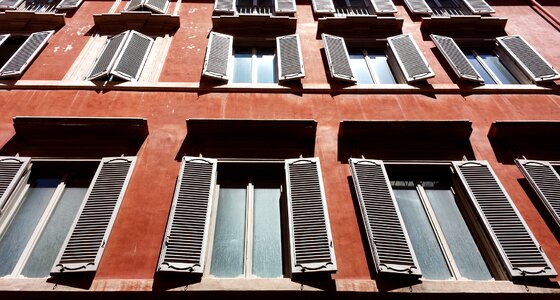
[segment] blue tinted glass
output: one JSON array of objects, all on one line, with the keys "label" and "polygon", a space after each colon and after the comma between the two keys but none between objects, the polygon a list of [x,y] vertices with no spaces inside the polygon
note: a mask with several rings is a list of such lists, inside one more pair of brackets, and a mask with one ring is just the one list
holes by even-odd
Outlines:
[{"label": "blue tinted glass", "polygon": [[259,51],[256,56],[257,70],[257,83],[273,83],[277,82],[276,77],[276,69],[275,54],[272,52]]},{"label": "blue tinted glass", "polygon": [[281,233],[280,210],[280,198],[281,192],[280,188],[255,188],[254,193],[253,237],[252,270],[253,275],[264,278],[282,277],[282,254]]},{"label": "blue tinted glass", "polygon": [[374,70],[378,78],[379,84],[395,84],[397,83],[393,74],[389,66],[387,58],[385,54],[381,52],[368,52],[368,56],[370,60],[370,63]]},{"label": "blue tinted glass", "polygon": [[236,52],[234,55],[234,74],[232,80],[235,83],[252,83],[252,75],[251,77],[252,67],[251,61],[252,59],[252,55],[250,51],[246,52]]},{"label": "blue tinted glass", "polygon": [[519,82],[513,75],[505,66],[499,59],[496,54],[490,51],[476,51],[482,60],[498,78],[502,84],[518,84]]},{"label": "blue tinted glass", "polygon": [[350,65],[358,84],[372,84],[373,80],[371,76],[365,60],[363,54],[359,53],[353,53],[349,55],[350,57]]},{"label": "blue tinted glass", "polygon": [[489,74],[486,70],[477,59],[475,55],[472,52],[472,50],[467,50],[463,52],[466,56],[468,60],[483,79],[485,84],[496,84],[496,83]]}]

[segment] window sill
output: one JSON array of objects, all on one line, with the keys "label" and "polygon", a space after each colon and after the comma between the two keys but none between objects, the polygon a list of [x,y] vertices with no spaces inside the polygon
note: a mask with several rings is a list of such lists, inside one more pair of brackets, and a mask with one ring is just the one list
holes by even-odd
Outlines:
[{"label": "window sill", "polygon": [[42,12],[22,11],[8,10],[4,12],[0,12],[0,24],[2,24],[2,30],[6,32],[15,31],[39,31],[54,30],[64,26],[65,24],[65,13],[48,13]]},{"label": "window sill", "polygon": [[151,32],[149,31],[160,32],[170,32],[176,30],[180,27],[180,20],[179,15],[159,14],[148,12],[134,12],[109,13],[99,14],[94,14],[93,17],[96,28],[103,32],[111,33],[116,32],[120,32],[132,29],[133,30]]}]

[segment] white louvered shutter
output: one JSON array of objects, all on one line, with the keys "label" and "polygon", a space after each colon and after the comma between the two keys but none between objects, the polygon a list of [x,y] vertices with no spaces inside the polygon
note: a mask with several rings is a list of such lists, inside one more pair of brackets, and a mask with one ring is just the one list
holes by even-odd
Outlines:
[{"label": "white louvered shutter", "polygon": [[532,234],[491,168],[487,161],[461,161],[452,163],[467,193],[468,197],[483,223],[483,227],[491,238],[511,278],[532,277],[555,277],[556,273],[542,249]]},{"label": "white louvered shutter", "polygon": [[495,13],[495,10],[484,0],[463,0],[464,3],[469,9],[473,14],[486,14]]},{"label": "white louvered shutter", "polygon": [[84,0],[62,0],[56,7],[57,10],[68,10],[78,8],[83,1]]},{"label": "white louvered shutter", "polygon": [[560,79],[560,73],[553,68],[539,53],[520,36],[505,36],[496,38],[498,45],[504,49],[506,54],[510,56],[531,79],[535,82],[542,82]]},{"label": "white louvered shutter", "polygon": [[212,205],[213,193],[216,181],[216,173],[217,161],[213,159],[190,157],[183,157],[180,171],[175,190],[174,196],[158,266],[158,271],[164,271],[198,273],[203,273],[208,238],[210,214]]},{"label": "white louvered shutter", "polygon": [[144,6],[155,12],[159,13],[164,14],[166,13],[169,5],[169,0],[145,0]]},{"label": "white louvered shutter", "polygon": [[396,36],[390,37],[387,39],[389,47],[390,57],[388,58],[395,60],[402,71],[407,82],[413,82],[430,78],[436,76],[418,47],[411,34],[403,34]]},{"label": "white louvered shutter", "polygon": [[275,8],[275,12],[278,13],[295,13],[296,11],[296,4],[295,0],[274,0]]},{"label": "white louvered shutter", "polygon": [[312,6],[315,13],[333,13],[335,12],[335,8],[332,0],[312,0]]},{"label": "white louvered shutter", "polygon": [[145,0],[130,0],[127,4],[124,9],[126,11],[133,11],[142,7]]},{"label": "white louvered shutter", "polygon": [[388,14],[397,13],[397,10],[392,0],[370,0],[376,14]]},{"label": "white louvered shutter", "polygon": [[432,12],[431,8],[429,6],[426,2],[425,0],[404,0],[406,5],[409,9],[411,12],[419,14],[431,14]]},{"label": "white louvered shutter", "polygon": [[458,77],[461,79],[479,82],[483,83],[484,81],[480,75],[468,60],[465,55],[452,38],[444,36],[437,35],[431,34],[431,38],[446,60],[450,65]]},{"label": "white louvered shutter", "polygon": [[151,48],[154,42],[152,38],[134,31],[131,31],[125,44],[115,62],[110,74],[125,80],[137,81],[144,65],[148,57]]},{"label": "white louvered shutter", "polygon": [[290,236],[291,256],[291,263],[292,273],[317,272],[334,272],[337,268],[329,221],[326,201],[319,162],[319,158],[302,158],[298,159],[290,159],[285,161]]},{"label": "white louvered shutter", "polygon": [[215,0],[214,11],[217,12],[226,12],[230,13],[231,12],[235,12],[235,0]]},{"label": "white louvered shutter", "polygon": [[215,78],[227,81],[228,79],[228,74],[229,60],[232,55],[233,36],[212,32],[209,39],[203,70],[203,75],[208,77]]},{"label": "white louvered shutter", "polygon": [[299,36],[298,34],[277,37],[276,42],[278,57],[278,77],[280,81],[294,79],[302,78],[305,76]]},{"label": "white louvered shutter", "polygon": [[44,47],[48,41],[49,38],[53,35],[54,31],[43,31],[32,33],[0,70],[0,77],[8,77],[17,76],[23,73],[28,66],[32,61]]},{"label": "white louvered shutter", "polygon": [[96,271],[112,227],[129,182],[136,159],[136,157],[116,157],[114,158],[103,158],[91,183],[79,212],[52,269],[51,274],[71,272],[91,272]]},{"label": "white louvered shutter", "polygon": [[353,74],[350,64],[350,59],[346,45],[344,39],[341,37],[326,34],[322,34],[322,38],[331,76],[336,79],[353,82],[356,82],[356,79]]},{"label": "white louvered shutter", "polygon": [[421,276],[421,272],[405,226],[392,190],[383,162],[378,160],[350,159],[349,162],[364,224],[366,230],[371,251],[378,273],[390,273],[414,276]]},{"label": "white louvered shutter", "polygon": [[559,229],[560,229],[560,176],[549,162],[544,161],[526,160],[516,160],[516,163],[549,212]]},{"label": "white louvered shutter", "polygon": [[30,163],[30,158],[26,157],[4,157],[0,156],[0,212],[3,212],[5,205],[11,194],[16,187],[19,181],[22,177],[27,171],[29,167]]},{"label": "white louvered shutter", "polygon": [[107,40],[105,45],[92,70],[86,80],[92,80],[108,75],[112,68],[117,57],[125,43],[126,42],[129,31],[126,31],[111,38]]},{"label": "white louvered shutter", "polygon": [[20,5],[24,0],[1,0],[0,3],[0,9],[14,9]]}]

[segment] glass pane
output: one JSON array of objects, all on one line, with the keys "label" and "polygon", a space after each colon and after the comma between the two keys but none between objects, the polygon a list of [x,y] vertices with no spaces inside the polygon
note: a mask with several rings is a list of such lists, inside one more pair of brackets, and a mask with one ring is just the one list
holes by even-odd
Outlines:
[{"label": "glass pane", "polygon": [[251,52],[236,52],[234,55],[234,74],[232,80],[235,83],[252,83],[252,63],[251,65],[252,56]]},{"label": "glass pane", "polygon": [[11,273],[21,255],[38,223],[57,186],[62,181],[58,178],[38,178],[33,180],[29,189],[22,203],[5,232],[0,241],[0,277]]},{"label": "glass pane", "polygon": [[482,60],[501,82],[503,84],[519,84],[519,82],[513,75],[505,66],[499,59],[496,54],[490,51],[477,51],[477,52]]},{"label": "glass pane", "polygon": [[496,84],[495,80],[492,78],[486,70],[477,59],[475,55],[472,52],[472,50],[465,50],[464,53],[469,61],[480,75],[481,75],[483,79],[485,84]]},{"label": "glass pane", "polygon": [[372,84],[373,80],[371,76],[365,60],[363,54],[359,53],[352,53],[348,56],[350,56],[350,65],[358,84]]},{"label": "glass pane", "polygon": [[451,190],[432,190],[426,189],[426,193],[432,206],[455,261],[462,276],[472,280],[488,280],[492,278],[487,266],[458,208]]},{"label": "glass pane", "polygon": [[211,267],[211,274],[220,277],[235,277],[244,274],[245,228],[246,200],[246,188],[220,188],[216,220]]},{"label": "glass pane", "polygon": [[237,5],[240,6],[252,6],[253,4],[253,0],[237,0]]},{"label": "glass pane", "polygon": [[370,58],[370,62],[378,78],[379,84],[395,84],[397,83],[388,63],[387,56],[383,53],[375,53],[368,52],[368,57]]},{"label": "glass pane", "polygon": [[424,278],[438,280],[444,280],[452,278],[443,254],[422,204],[419,195],[415,189],[402,189],[394,189],[394,193],[407,230],[414,250]]},{"label": "glass pane", "polygon": [[264,52],[259,51],[256,56],[257,70],[257,83],[273,83],[277,82],[276,77],[276,67],[275,54],[272,52]]},{"label": "glass pane", "polygon": [[282,251],[281,238],[280,205],[280,188],[255,188],[254,192],[253,241],[253,258],[252,273],[258,277],[271,278],[282,276]]},{"label": "glass pane", "polygon": [[366,2],[365,4],[364,0],[349,0],[351,8],[352,7],[366,7]]}]

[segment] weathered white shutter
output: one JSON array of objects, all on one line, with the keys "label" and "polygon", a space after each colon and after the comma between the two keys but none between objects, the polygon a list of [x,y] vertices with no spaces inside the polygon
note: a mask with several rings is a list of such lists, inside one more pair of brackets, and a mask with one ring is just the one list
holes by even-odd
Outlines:
[{"label": "weathered white shutter", "polygon": [[516,163],[543,203],[549,212],[559,229],[560,227],[560,177],[559,175],[549,162],[544,161],[526,160],[516,160]]},{"label": "weathered white shutter", "polygon": [[169,5],[169,0],[145,0],[144,6],[150,9],[155,12],[159,13],[164,14],[166,13]]},{"label": "weathered white shutter", "polygon": [[125,43],[126,42],[129,31],[127,31],[112,37],[113,38],[108,39],[100,56],[98,57],[92,70],[86,80],[92,80],[108,75],[112,68],[117,57]]},{"label": "weathered white shutter", "polygon": [[217,12],[235,12],[235,0],[215,0],[214,11]]},{"label": "weathered white shutter", "polygon": [[229,60],[232,55],[233,36],[223,34],[214,32],[211,31],[203,69],[203,75],[208,77],[215,78],[227,81],[228,79],[228,74]]},{"label": "weathered white shutter", "polygon": [[79,212],[52,269],[51,274],[71,272],[87,272],[96,271],[112,227],[129,182],[136,159],[136,157],[116,157],[114,158],[103,158],[91,183]]},{"label": "weathered white shutter", "polygon": [[127,38],[126,42],[115,62],[110,74],[123,79],[134,81],[138,80],[142,69],[148,57],[151,48],[154,42],[152,38],[135,31],[131,31]]},{"label": "weathered white shutter", "polygon": [[22,74],[27,67],[38,54],[42,50],[46,44],[48,40],[52,35],[55,31],[43,31],[41,32],[36,32],[30,35],[22,45],[12,56],[0,70],[0,77],[7,77],[16,76]]},{"label": "weathered white shutter", "polygon": [[464,4],[468,7],[473,14],[486,14],[495,13],[495,10],[484,0],[463,0]]},{"label": "weathered white shutter", "polygon": [[426,2],[425,0],[404,0],[406,5],[410,10],[411,12],[421,14],[431,14],[432,12],[431,8],[429,6]]},{"label": "weathered white shutter", "polygon": [[217,161],[213,159],[183,156],[174,196],[158,266],[158,271],[165,271],[199,273],[203,273],[207,244],[214,187],[216,182],[216,173]]},{"label": "weathered white shutter", "polygon": [[335,8],[332,0],[312,0],[312,6],[315,13],[333,13],[335,12]]},{"label": "weathered white shutter", "polygon": [[480,82],[484,82],[483,78],[480,75],[468,60],[464,53],[461,50],[452,38],[433,34],[432,33],[431,38],[444,57],[450,65],[456,74],[459,78],[467,80]]},{"label": "weathered white shutter", "polygon": [[14,9],[20,5],[24,0],[1,0],[0,3],[0,9]]},{"label": "weathered white shutter", "polygon": [[319,158],[301,158],[299,159],[290,159],[285,162],[289,219],[292,273],[317,272],[332,272],[337,270],[336,262],[328,215],[327,207],[319,161]]},{"label": "weathered white shutter", "polygon": [[278,13],[295,13],[296,11],[296,5],[295,0],[274,0],[275,8],[275,12]]},{"label": "weathered white shutter", "polygon": [[299,36],[298,34],[277,37],[276,42],[278,57],[278,77],[280,81],[301,78],[305,76]]},{"label": "weathered white shutter", "polygon": [[27,171],[30,164],[30,158],[26,157],[4,157],[0,156],[0,213],[2,212],[7,201],[13,191],[16,187],[19,181],[22,177]]},{"label": "weathered white shutter", "polygon": [[346,81],[355,82],[357,81],[353,74],[350,64],[350,60],[347,48],[344,39],[341,37],[326,34],[322,34],[322,38],[331,76],[334,78]]},{"label": "weathered white shutter", "polygon": [[392,0],[370,0],[376,14],[390,14],[398,12]]},{"label": "weathered white shutter", "polygon": [[418,47],[411,34],[404,34],[396,36],[390,37],[387,39],[389,47],[390,58],[395,60],[402,71],[407,82],[412,82],[429,78],[436,76]]},{"label": "weathered white shutter", "polygon": [[389,181],[383,162],[379,160],[350,159],[349,162],[364,224],[368,237],[370,248],[378,273],[391,273],[415,276],[420,276],[421,272],[407,232]]},{"label": "weathered white shutter", "polygon": [[124,9],[126,11],[132,11],[138,9],[142,7],[145,0],[130,0],[127,4]]},{"label": "weathered white shutter", "polygon": [[524,73],[525,73],[535,82],[542,82],[560,79],[560,73],[553,68],[539,53],[520,36],[505,36],[497,38],[498,45],[504,49],[506,54],[510,56],[518,65]]},{"label": "weathered white shutter", "polygon": [[68,10],[78,8],[83,1],[84,0],[62,0],[56,7],[57,10]]},{"label": "weathered white shutter", "polygon": [[529,277],[555,277],[556,273],[542,249],[532,234],[491,168],[487,161],[461,161],[452,163],[467,193],[468,197],[483,223],[483,227],[491,238],[505,267],[512,278]]}]

